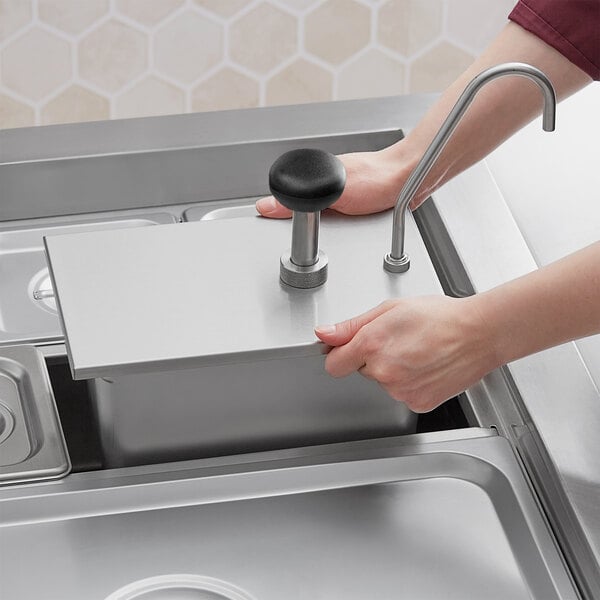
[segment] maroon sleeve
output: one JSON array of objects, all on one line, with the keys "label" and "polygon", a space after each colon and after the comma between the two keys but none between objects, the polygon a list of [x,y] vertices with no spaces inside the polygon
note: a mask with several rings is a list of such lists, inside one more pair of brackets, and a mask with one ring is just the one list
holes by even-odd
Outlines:
[{"label": "maroon sleeve", "polygon": [[520,0],[509,15],[509,19],[513,21],[532,33],[557,50],[579,68],[596,80],[600,80],[600,0]]}]

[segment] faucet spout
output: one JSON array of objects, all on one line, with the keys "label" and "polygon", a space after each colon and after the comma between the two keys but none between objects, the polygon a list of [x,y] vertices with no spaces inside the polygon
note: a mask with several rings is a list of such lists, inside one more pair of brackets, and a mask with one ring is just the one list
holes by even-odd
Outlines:
[{"label": "faucet spout", "polygon": [[405,227],[405,215],[408,207],[423,180],[429,172],[478,91],[490,81],[506,75],[515,75],[529,78],[539,86],[544,98],[543,127],[544,131],[553,131],[555,127],[555,117],[556,99],[552,84],[542,71],[530,65],[522,63],[506,63],[489,68],[478,75],[469,83],[459,98],[421,159],[407,180],[400,192],[394,210],[391,252],[384,257],[384,269],[389,272],[399,273],[407,271],[410,265],[410,258],[404,251]]}]

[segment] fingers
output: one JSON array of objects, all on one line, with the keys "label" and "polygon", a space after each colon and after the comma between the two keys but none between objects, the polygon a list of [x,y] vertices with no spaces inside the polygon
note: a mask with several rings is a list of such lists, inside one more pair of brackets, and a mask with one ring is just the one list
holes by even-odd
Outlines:
[{"label": "fingers", "polygon": [[258,200],[255,205],[256,209],[260,215],[270,218],[276,218],[280,219],[289,218],[292,216],[292,211],[289,209],[283,206],[271,196],[269,196]]},{"label": "fingers", "polygon": [[326,358],[325,367],[328,373],[334,377],[344,377],[364,367],[367,358],[365,344],[360,340],[364,337],[357,335],[361,330],[383,314],[392,308],[393,304],[389,302],[385,302],[365,313],[359,316],[331,326],[320,326],[315,329],[316,335],[323,341],[333,347]]},{"label": "fingers", "polygon": [[332,349],[327,356],[325,363],[325,369],[329,375],[335,378],[345,377],[361,369],[365,364],[365,358],[362,352],[359,344],[353,344],[351,341],[349,344]]},{"label": "fingers", "polygon": [[331,346],[340,346],[346,344],[353,339],[356,334],[360,329],[391,308],[390,304],[385,302],[360,315],[334,325],[318,325],[315,329],[315,333],[320,340]]}]

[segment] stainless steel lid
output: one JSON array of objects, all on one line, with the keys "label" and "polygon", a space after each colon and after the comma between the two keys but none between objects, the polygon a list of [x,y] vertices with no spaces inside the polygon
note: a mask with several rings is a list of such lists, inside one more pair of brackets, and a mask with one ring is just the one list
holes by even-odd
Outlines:
[{"label": "stainless steel lid", "polygon": [[321,246],[329,258],[329,280],[319,288],[304,290],[281,285],[279,278],[279,258],[290,246],[291,222],[273,221],[256,216],[168,225],[136,229],[94,232],[45,238],[47,254],[64,328],[73,377],[78,379],[292,356],[324,353],[324,345],[317,341],[312,330],[316,324],[336,322],[356,315],[391,297],[443,293],[412,217],[408,216],[407,239],[413,266],[408,273],[393,276],[383,271],[381,262],[391,238],[391,212],[359,218],[326,213],[322,218]]}]

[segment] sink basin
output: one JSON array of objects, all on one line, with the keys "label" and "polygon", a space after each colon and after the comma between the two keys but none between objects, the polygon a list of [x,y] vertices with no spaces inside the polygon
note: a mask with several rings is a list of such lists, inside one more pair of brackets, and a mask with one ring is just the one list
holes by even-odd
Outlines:
[{"label": "sink basin", "polygon": [[44,249],[43,238],[48,236],[87,231],[97,231],[109,229],[136,228],[162,223],[173,223],[175,218],[165,213],[157,213],[149,215],[140,215],[133,217],[113,216],[100,219],[49,221],[39,225],[5,226],[0,228],[0,279],[2,286],[0,297],[0,344],[28,341],[56,340],[63,336],[53,296],[35,300],[33,294],[40,290],[53,291],[49,275]]},{"label": "sink basin", "polygon": [[[242,457],[238,462],[229,458],[102,473],[75,475],[52,487],[0,492],[0,574],[4,599],[117,600],[352,600],[406,598],[424,600],[508,600],[576,600],[578,596],[508,442],[487,430],[432,434]],[[23,560],[36,577],[23,577]]]},{"label": "sink basin", "polygon": [[337,381],[324,371],[324,357],[318,355],[262,361],[256,359],[248,363],[211,366],[195,369],[92,379],[88,383],[96,413],[105,464],[114,467],[285,448],[411,433],[416,430],[417,416],[404,405],[390,398],[379,385],[357,374]]}]

